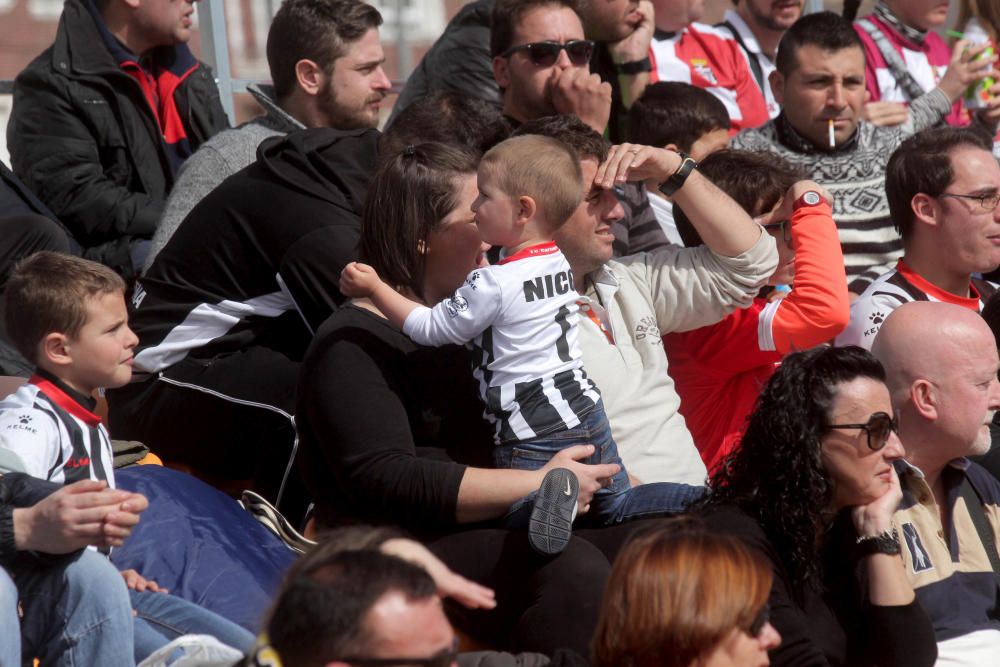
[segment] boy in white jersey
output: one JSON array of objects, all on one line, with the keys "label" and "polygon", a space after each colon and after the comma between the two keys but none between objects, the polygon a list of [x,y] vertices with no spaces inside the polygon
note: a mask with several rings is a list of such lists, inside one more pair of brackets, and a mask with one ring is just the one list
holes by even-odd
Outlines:
[{"label": "boy in white jersey", "polygon": [[[38,252],[19,263],[5,286],[5,321],[9,337],[22,355],[37,366],[30,381],[0,403],[0,448],[11,450],[24,462],[26,474],[64,484],[90,478],[115,486],[112,449],[107,431],[95,413],[97,388],[121,387],[131,379],[133,350],[139,340],[128,326],[124,281],[108,267],[81,258],[50,252]],[[181,634],[208,634],[241,651],[252,645],[253,636],[235,624],[184,599],[169,595],[155,583],[131,569],[121,572],[136,614],[133,620],[133,644],[136,663]]]},{"label": "boy in white jersey", "polygon": [[[343,271],[340,288],[345,297],[368,297],[387,318],[417,342],[426,345],[467,344],[473,352],[473,364],[485,410],[484,415],[495,427],[494,461],[499,468],[540,469],[557,452],[575,444],[590,443],[596,447],[591,463],[621,463],[597,389],[584,373],[577,338],[578,296],[568,262],[553,241],[553,233],[567,220],[582,200],[582,182],[579,161],[565,145],[551,138],[524,134],[497,145],[484,156],[478,171],[479,196],[472,208],[484,242],[504,247],[499,264],[474,270],[454,296],[430,309],[404,297],[382,282],[370,266],[352,262]],[[531,508],[530,535],[533,547],[545,553],[558,553],[567,543],[576,509],[577,481],[571,472],[560,468],[549,473],[536,496],[515,504],[507,520],[518,524],[522,511]],[[672,484],[645,485],[632,489],[624,468],[594,497],[590,509],[595,523],[607,524],[641,516],[682,511],[691,500],[701,495],[703,488]]]}]

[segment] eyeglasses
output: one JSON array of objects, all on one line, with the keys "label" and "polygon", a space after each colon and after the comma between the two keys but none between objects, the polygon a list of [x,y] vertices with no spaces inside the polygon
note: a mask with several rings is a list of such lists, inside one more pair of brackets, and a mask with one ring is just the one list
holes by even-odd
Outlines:
[{"label": "eyeglasses", "polygon": [[335,660],[337,662],[343,662],[358,667],[392,667],[404,665],[408,666],[431,667],[451,667],[456,662],[458,655],[459,640],[456,636],[449,648],[445,648],[429,657],[423,658],[404,657],[394,658],[380,658],[348,657]]},{"label": "eyeglasses", "polygon": [[757,614],[747,629],[748,634],[752,637],[756,638],[760,636],[765,626],[770,621],[770,607],[766,602]]},{"label": "eyeglasses", "polygon": [[537,42],[514,46],[507,49],[499,56],[505,59],[520,51],[526,51],[530,62],[537,67],[549,67],[556,63],[561,51],[565,50],[570,61],[573,65],[579,67],[589,63],[594,47],[594,42],[590,40],[571,40],[563,44],[552,41]]},{"label": "eyeglasses", "polygon": [[874,412],[866,423],[862,424],[827,424],[826,429],[860,429],[865,431],[867,435],[868,447],[873,451],[878,451],[885,446],[891,433],[898,433],[898,419],[884,412]]},{"label": "eyeglasses", "polygon": [[974,200],[978,201],[983,211],[988,212],[992,212],[996,210],[1000,204],[1000,194],[975,195],[967,194],[943,193],[939,197],[949,197],[963,199]]},{"label": "eyeglasses", "polygon": [[791,227],[789,220],[782,220],[762,225],[765,230],[774,235],[778,232],[780,232],[781,238],[787,243],[791,244]]}]

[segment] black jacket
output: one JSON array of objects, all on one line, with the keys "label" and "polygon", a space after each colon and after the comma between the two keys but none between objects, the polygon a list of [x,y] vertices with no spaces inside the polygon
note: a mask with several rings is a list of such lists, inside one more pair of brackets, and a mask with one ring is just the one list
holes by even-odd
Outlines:
[{"label": "black jacket", "polygon": [[[266,140],[259,147],[257,161],[224,181],[195,206],[138,283],[130,325],[142,341],[136,351],[136,368],[145,371],[157,371],[174,364],[174,353],[179,349],[197,359],[210,359],[254,346],[269,347],[296,361],[301,358],[313,332],[344,300],[338,289],[339,274],[347,263],[355,259],[360,230],[360,211],[376,164],[378,132],[370,129],[345,131],[317,127]],[[169,335],[169,345],[161,345]]]},{"label": "black jacket", "polygon": [[[84,0],[66,0],[54,44],[20,72],[15,82],[13,105],[7,137],[13,170],[66,225],[84,248],[84,256],[111,266],[128,277],[133,276],[128,243],[134,238],[150,238],[158,223],[167,194],[173,184],[173,171],[159,127],[138,83],[121,69],[108,49]],[[211,71],[201,63],[178,87],[174,97],[193,150],[228,124]],[[188,47],[183,45],[157,48],[151,56],[162,63]]]},{"label": "black jacket", "polygon": [[0,476],[0,565],[6,566],[11,564],[20,556],[27,556],[27,552],[19,552],[15,546],[13,526],[13,509],[31,507],[61,487],[62,485],[33,477],[23,473],[8,473]]}]

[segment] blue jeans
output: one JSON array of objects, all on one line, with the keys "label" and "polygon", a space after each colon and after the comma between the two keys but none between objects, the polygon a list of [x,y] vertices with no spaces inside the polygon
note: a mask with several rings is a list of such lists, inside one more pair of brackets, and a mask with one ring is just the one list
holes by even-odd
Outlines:
[{"label": "blue jeans", "polygon": [[17,612],[18,593],[14,583],[3,568],[0,568],[0,666],[12,665],[16,667],[20,662],[21,658],[20,639],[20,625]]},{"label": "blue jeans", "polygon": [[[15,576],[24,614],[21,623],[22,652],[27,659],[38,657],[43,665],[84,667],[93,665],[124,666],[133,667],[133,619],[124,581],[107,557],[86,549],[76,556],[58,560],[54,563],[41,562],[15,566]],[[6,625],[2,625],[4,633],[0,643],[5,642],[8,636]],[[3,665],[20,663],[3,661]]]},{"label": "blue jeans", "polygon": [[168,594],[148,591],[140,592],[129,590],[131,603],[136,612],[134,627],[135,659],[137,663],[178,636],[185,634],[204,634],[213,636],[221,642],[245,653],[254,645],[255,637],[238,625],[212,612],[184,599]]},{"label": "blue jeans", "polygon": [[[590,512],[579,519],[580,523],[593,526],[612,525],[639,518],[684,512],[691,502],[701,498],[706,492],[705,487],[676,483],[651,483],[632,487],[627,473],[618,453],[603,406],[603,401],[599,401],[593,410],[575,427],[533,439],[500,445],[494,449],[494,461],[497,467],[527,470],[536,470],[545,466],[556,453],[573,445],[592,444],[595,448],[594,455],[581,462],[589,464],[617,463],[622,469],[611,479],[610,485],[596,492],[590,505]],[[527,527],[535,493],[513,504],[503,522],[510,527]]]}]

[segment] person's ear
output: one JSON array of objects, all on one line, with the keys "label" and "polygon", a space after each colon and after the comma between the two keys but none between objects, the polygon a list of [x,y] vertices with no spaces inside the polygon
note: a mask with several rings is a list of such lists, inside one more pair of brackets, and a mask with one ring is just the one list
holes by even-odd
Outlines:
[{"label": "person's ear", "polygon": [[506,89],[509,85],[510,81],[509,70],[509,62],[507,58],[498,56],[493,58],[492,62],[492,66],[494,77],[500,89]]},{"label": "person's ear", "polygon": [[785,105],[784,94],[785,79],[783,74],[777,70],[773,70],[769,76],[769,84],[776,102],[781,106]]},{"label": "person's ear", "polygon": [[937,199],[924,193],[918,193],[911,198],[910,207],[916,221],[933,226],[939,225]]},{"label": "person's ear", "polygon": [[533,197],[525,195],[519,197],[517,201],[518,203],[517,223],[522,226],[535,217],[537,210],[537,205]]},{"label": "person's ear", "polygon": [[934,385],[925,379],[918,379],[911,384],[909,392],[910,401],[918,414],[925,419],[929,421],[933,421],[937,419],[939,415],[938,405],[939,399]]},{"label": "person's ear", "polygon": [[294,68],[298,85],[306,94],[313,96],[318,95],[323,85],[325,75],[321,67],[313,61],[308,59],[301,59],[296,63]]},{"label": "person's ear", "polygon": [[46,335],[39,344],[38,351],[39,362],[45,361],[53,365],[65,367],[72,363],[72,359],[70,347],[70,340],[65,334],[53,332]]}]

